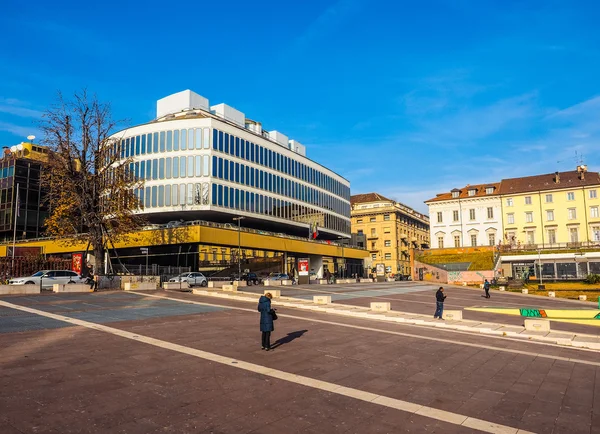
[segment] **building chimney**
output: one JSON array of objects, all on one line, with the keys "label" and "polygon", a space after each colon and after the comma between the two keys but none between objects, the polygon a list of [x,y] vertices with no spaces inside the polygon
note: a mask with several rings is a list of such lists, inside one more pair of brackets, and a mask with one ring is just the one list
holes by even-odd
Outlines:
[{"label": "building chimney", "polygon": [[560,182],[560,175],[558,171],[556,173],[555,171],[555,175],[554,182],[557,184],[561,183]]},{"label": "building chimney", "polygon": [[587,166],[585,165],[579,165],[577,168],[578,175],[580,180],[584,180],[585,178],[585,174],[587,171]]}]

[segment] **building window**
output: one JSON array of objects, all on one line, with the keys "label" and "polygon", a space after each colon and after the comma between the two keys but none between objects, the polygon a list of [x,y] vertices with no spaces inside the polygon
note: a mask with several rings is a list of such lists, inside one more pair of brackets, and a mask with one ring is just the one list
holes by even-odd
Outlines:
[{"label": "building window", "polygon": [[531,196],[526,196],[525,199],[525,203],[526,205],[530,205],[532,204],[532,200]]},{"label": "building window", "polygon": [[437,221],[438,223],[442,223],[443,221],[443,213],[441,212],[437,212]]},{"label": "building window", "polygon": [[363,220],[361,219],[357,219],[357,223],[363,223]]},{"label": "building window", "polygon": [[599,216],[599,210],[598,206],[594,206],[590,207],[590,217],[593,218],[598,218]]},{"label": "building window", "polygon": [[444,248],[444,238],[445,237],[442,236],[438,237],[438,248]]},{"label": "building window", "polygon": [[453,191],[452,194],[452,198],[457,198],[459,197],[459,193],[461,192],[457,191]]},{"label": "building window", "polygon": [[510,224],[514,224],[514,213],[511,213],[507,214],[507,223]]},{"label": "building window", "polygon": [[486,194],[493,194],[494,190],[494,187],[486,187]]},{"label": "building window", "polygon": [[370,220],[370,222],[376,222],[376,217],[371,217]]},{"label": "building window", "polygon": [[376,248],[376,242],[371,242],[371,250],[375,250]]},{"label": "building window", "polygon": [[573,242],[578,242],[578,228],[570,228],[569,231],[570,237],[570,241]]},{"label": "building window", "polygon": [[533,221],[533,213],[531,212],[526,212],[525,214],[525,218],[527,223],[532,223]]},{"label": "building window", "polygon": [[473,234],[470,236],[471,240],[471,246],[477,246],[477,235],[475,234]]},{"label": "building window", "polygon": [[600,226],[594,226],[591,228],[592,232],[592,237],[593,241],[600,241]]},{"label": "building window", "polygon": [[494,233],[490,233],[489,235],[488,233],[488,239],[490,247],[495,245],[495,235]]},{"label": "building window", "polygon": [[371,236],[376,236],[376,228],[371,228]]},{"label": "building window", "polygon": [[548,235],[548,242],[551,244],[556,244],[556,230],[554,229],[548,229],[547,233]]},{"label": "building window", "polygon": [[553,201],[553,195],[551,194],[546,194],[545,197],[545,202],[548,203],[552,203]]},{"label": "building window", "polygon": [[454,210],[453,213],[453,221],[455,222],[459,220],[459,214],[458,210]]},{"label": "building window", "polygon": [[568,219],[571,220],[575,220],[577,217],[576,212],[576,208],[569,208],[568,211]]},{"label": "building window", "polygon": [[469,212],[470,220],[475,220],[475,209],[470,209]]},{"label": "building window", "polygon": [[387,247],[391,247],[391,240],[385,240],[384,242],[384,246]]},{"label": "building window", "polygon": [[362,229],[358,230],[357,231],[357,235],[361,235],[360,236],[364,235],[364,233]]},{"label": "building window", "polygon": [[388,221],[390,220],[390,216],[389,214],[385,214],[384,217],[384,221]]},{"label": "building window", "polygon": [[471,189],[469,190],[468,191],[468,196],[475,196],[476,192],[476,190],[475,189]]},{"label": "building window", "polygon": [[456,247],[460,247],[460,237],[459,235],[455,235],[454,238],[454,246]]},{"label": "building window", "polygon": [[384,259],[385,258],[387,260],[391,260],[391,253],[385,253]]},{"label": "building window", "polygon": [[567,195],[567,199],[568,201],[572,201],[575,200],[575,193],[573,192],[568,192]]},{"label": "building window", "polygon": [[375,253],[371,255],[372,260],[375,261],[376,261],[377,257],[377,253],[376,255]]},{"label": "building window", "polygon": [[595,190],[590,190],[589,193],[589,198],[592,199],[596,199],[597,197],[597,190],[593,189]]},{"label": "building window", "polygon": [[513,198],[508,198],[506,201],[506,206],[508,207],[512,207],[513,205]]},{"label": "building window", "polygon": [[493,207],[488,207],[487,210],[487,218],[489,219],[493,219],[494,215],[493,211]]},{"label": "building window", "polygon": [[390,228],[388,227],[384,227],[384,232],[385,234],[389,234],[390,232]]},{"label": "building window", "polygon": [[526,236],[527,244],[535,244],[535,231],[531,230],[527,231],[526,232]]},{"label": "building window", "polygon": [[547,221],[554,221],[554,214],[553,210],[547,210],[546,213]]}]

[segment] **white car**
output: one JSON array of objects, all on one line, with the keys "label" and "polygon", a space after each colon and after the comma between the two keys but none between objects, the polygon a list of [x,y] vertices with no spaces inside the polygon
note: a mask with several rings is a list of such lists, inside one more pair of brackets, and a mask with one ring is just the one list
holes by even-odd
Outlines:
[{"label": "white car", "polygon": [[195,286],[199,286],[206,287],[208,283],[207,279],[202,273],[198,272],[187,272],[181,274],[178,276],[169,280],[169,282],[182,283],[188,283],[190,287]]},{"label": "white car", "polygon": [[84,283],[81,277],[77,272],[68,270],[41,270],[30,276],[16,278],[8,280],[10,285],[35,285],[39,286],[41,281],[42,288],[52,288],[54,284]]}]

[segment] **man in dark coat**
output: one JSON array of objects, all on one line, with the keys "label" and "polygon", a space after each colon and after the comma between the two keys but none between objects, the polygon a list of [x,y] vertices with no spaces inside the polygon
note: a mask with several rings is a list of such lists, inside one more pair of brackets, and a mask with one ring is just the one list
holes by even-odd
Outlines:
[{"label": "man in dark coat", "polygon": [[272,296],[270,293],[266,293],[266,294],[260,297],[257,310],[260,312],[260,330],[262,333],[262,349],[268,351],[271,349],[270,338],[271,332],[274,331],[274,325],[273,318],[271,312],[271,300]]},{"label": "man in dark coat", "polygon": [[484,285],[485,294],[485,298],[490,298],[489,289],[490,291],[490,284],[486,278],[483,287]]},{"label": "man in dark coat", "polygon": [[446,298],[443,291],[444,291],[443,287],[439,287],[438,291],[436,293],[436,310],[434,316],[434,318],[438,318],[443,321],[442,314],[443,316],[444,301]]}]

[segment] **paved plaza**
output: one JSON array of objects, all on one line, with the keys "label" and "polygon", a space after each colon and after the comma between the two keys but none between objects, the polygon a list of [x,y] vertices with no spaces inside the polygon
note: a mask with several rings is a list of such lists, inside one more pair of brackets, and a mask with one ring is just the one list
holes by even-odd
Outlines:
[{"label": "paved plaza", "polygon": [[[171,291],[154,291],[146,293],[117,292],[0,297],[0,433],[325,433],[600,433],[600,352],[436,328],[384,322],[279,306],[273,335],[274,351],[261,351],[255,303]],[[435,286],[411,281],[381,284],[280,287],[284,295],[307,299],[319,294],[330,294],[335,302],[365,306],[374,300],[390,301],[394,310],[433,315]],[[574,308],[581,304],[494,292],[488,301],[474,289],[447,287],[447,308],[458,309],[475,306]],[[522,325],[523,318],[464,310],[465,318]],[[598,327],[552,322],[553,329],[598,335]],[[261,292],[269,288],[255,287],[246,290]]]}]

